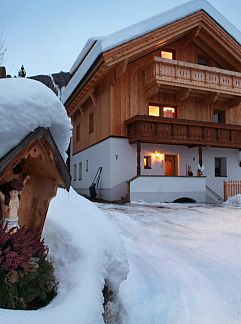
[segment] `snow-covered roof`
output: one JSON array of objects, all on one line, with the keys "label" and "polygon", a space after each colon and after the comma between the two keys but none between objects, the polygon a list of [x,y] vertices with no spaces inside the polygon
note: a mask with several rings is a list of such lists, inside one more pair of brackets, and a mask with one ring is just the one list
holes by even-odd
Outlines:
[{"label": "snow-covered roof", "polygon": [[43,84],[37,81],[23,78],[9,78],[5,79],[0,79],[0,137],[1,141],[0,146],[0,159],[11,149],[20,143],[25,136],[39,127],[49,128],[59,150],[64,159],[67,157],[66,152],[70,141],[72,125],[68,117],[64,106],[53,92]]},{"label": "snow-covered roof", "polygon": [[229,34],[241,45],[241,32],[210,4],[205,0],[193,0],[181,5],[138,23],[123,29],[119,31],[104,37],[93,38],[89,39],[78,57],[69,72],[74,73],[74,74],[64,91],[62,97],[62,102],[65,103],[74,90],[93,64],[100,54],[106,51],[116,47],[124,43],[160,28],[202,10],[206,12],[210,16]]}]

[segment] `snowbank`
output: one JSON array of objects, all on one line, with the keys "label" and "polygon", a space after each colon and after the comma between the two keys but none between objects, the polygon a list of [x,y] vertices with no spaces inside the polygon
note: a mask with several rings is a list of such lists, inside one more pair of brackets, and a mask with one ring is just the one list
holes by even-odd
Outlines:
[{"label": "snowbank", "polygon": [[72,125],[67,115],[65,108],[54,93],[51,90],[41,83],[37,81],[23,78],[0,79],[0,137],[1,141],[0,152],[0,158],[4,156],[8,151],[19,143],[27,135],[39,127],[49,128],[54,139],[64,159],[67,159],[66,151],[70,141]]},{"label": "snowbank", "polygon": [[107,215],[119,232],[126,248],[130,270],[128,278],[120,287],[119,297],[122,302],[122,306],[125,311],[123,323],[128,324],[220,324],[241,324],[241,315],[240,308],[241,292],[240,288],[241,284],[241,217],[240,210],[236,208],[222,208],[209,205],[203,205],[199,207],[169,204],[166,208],[128,204],[130,205],[110,205],[104,204],[99,206]]},{"label": "snowbank", "polygon": [[241,194],[240,194],[233,196],[229,198],[228,199],[225,203],[225,205],[228,205],[236,207],[241,207]]},{"label": "snowbank", "polygon": [[65,323],[78,324],[86,324],[103,323],[102,315],[103,311],[102,302],[102,289],[104,285],[104,280],[107,279],[109,285],[113,291],[118,292],[120,284],[126,278],[128,271],[128,266],[123,245],[119,237],[106,217],[97,207],[87,200],[77,194],[72,188],[69,194],[63,190],[59,189],[57,196],[51,203],[49,210],[44,232],[44,236],[56,263],[56,272],[59,283],[59,292],[56,298],[45,308],[35,311],[24,311],[0,310],[1,323],[18,324],[32,323],[37,324],[50,323],[67,324]]}]

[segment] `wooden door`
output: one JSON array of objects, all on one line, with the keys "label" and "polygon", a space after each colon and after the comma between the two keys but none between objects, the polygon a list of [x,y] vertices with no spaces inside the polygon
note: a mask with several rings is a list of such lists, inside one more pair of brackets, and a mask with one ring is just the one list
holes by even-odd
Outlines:
[{"label": "wooden door", "polygon": [[175,155],[165,155],[165,176],[177,176],[177,156]]}]

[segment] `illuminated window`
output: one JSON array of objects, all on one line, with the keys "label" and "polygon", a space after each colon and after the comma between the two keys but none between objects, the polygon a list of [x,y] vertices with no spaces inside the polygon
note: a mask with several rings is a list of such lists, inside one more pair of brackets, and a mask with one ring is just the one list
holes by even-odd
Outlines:
[{"label": "illuminated window", "polygon": [[160,108],[159,106],[149,105],[149,116],[156,116],[156,117],[160,116]]},{"label": "illuminated window", "polygon": [[149,116],[161,117],[172,118],[176,118],[176,108],[171,106],[153,105],[149,105]]},{"label": "illuminated window", "polygon": [[163,58],[172,60],[175,59],[174,54],[175,54],[174,51],[161,51],[161,57]]},{"label": "illuminated window", "polygon": [[151,169],[151,156],[144,156],[144,169]]},{"label": "illuminated window", "polygon": [[175,118],[176,116],[176,109],[173,107],[163,107],[163,117],[170,118]]}]

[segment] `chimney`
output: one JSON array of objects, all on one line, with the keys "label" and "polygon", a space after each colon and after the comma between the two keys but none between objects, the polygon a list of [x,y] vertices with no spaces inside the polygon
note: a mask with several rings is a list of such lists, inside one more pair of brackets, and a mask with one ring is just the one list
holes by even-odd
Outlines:
[{"label": "chimney", "polygon": [[4,66],[0,66],[0,80],[2,78],[6,78],[6,68]]}]

